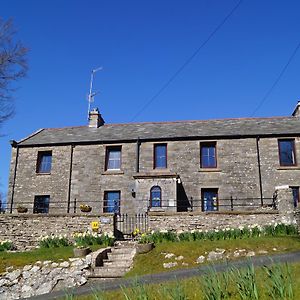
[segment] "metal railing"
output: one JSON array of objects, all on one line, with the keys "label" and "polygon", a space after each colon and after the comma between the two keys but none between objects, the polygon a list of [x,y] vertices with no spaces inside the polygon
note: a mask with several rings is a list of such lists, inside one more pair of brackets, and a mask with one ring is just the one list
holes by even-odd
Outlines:
[{"label": "metal railing", "polygon": [[109,202],[105,200],[81,201],[75,198],[70,203],[59,201],[53,201],[50,199],[49,204],[34,203],[34,201],[29,201],[15,202],[12,206],[8,202],[5,210],[6,214],[10,212],[14,213],[21,212],[23,207],[27,213],[72,213],[74,214],[81,213],[80,205],[83,204],[87,205],[91,207],[91,213],[97,214],[102,213],[141,213],[152,211],[157,211],[162,210],[176,212],[211,211],[242,211],[257,210],[263,208],[269,208],[276,209],[276,202],[274,197],[270,198],[245,198],[232,197],[228,198],[219,198],[212,201],[201,199],[188,198],[184,199],[163,199],[160,201],[152,201],[148,199],[139,199],[135,198],[129,199],[123,199]]}]

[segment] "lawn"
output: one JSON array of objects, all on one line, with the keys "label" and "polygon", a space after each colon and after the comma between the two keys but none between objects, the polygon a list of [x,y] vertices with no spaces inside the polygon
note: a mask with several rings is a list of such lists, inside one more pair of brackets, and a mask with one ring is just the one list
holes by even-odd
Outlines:
[{"label": "lawn", "polygon": [[[163,263],[172,262],[176,261],[174,258],[166,259],[164,254],[168,253],[172,253],[176,256],[183,256],[184,260],[177,261],[178,265],[170,269],[176,269],[194,267],[199,266],[196,262],[198,257],[218,248],[226,249],[226,253],[233,252],[237,249],[244,249],[248,251],[253,251],[257,254],[261,250],[268,251],[268,254],[272,254],[284,252],[288,252],[300,250],[300,236],[279,236],[277,237],[261,237],[229,240],[205,241],[200,240],[196,241],[168,242],[159,243],[153,250],[145,254],[140,254],[135,257],[133,269],[125,275],[128,277],[139,275],[163,272],[171,270],[163,268]],[[229,259],[233,259],[232,255]],[[273,250],[275,247],[276,251]]]},{"label": "lawn", "polygon": [[[80,296],[72,298],[66,296],[65,299],[88,300],[138,300],[160,300],[158,299],[167,300],[175,299],[186,300],[202,300],[206,299],[204,292],[204,287],[206,283],[203,277],[199,276],[184,280],[158,284],[148,285],[141,285],[137,282],[133,287],[121,290],[104,293],[96,290],[92,295]],[[225,299],[238,300],[242,299],[239,294],[238,287],[238,283],[241,283],[239,274],[236,270],[230,273],[214,274],[210,274],[207,278],[211,287],[215,287],[217,291],[214,281],[215,277],[221,278],[221,291],[223,292],[228,291],[230,297],[218,298],[208,298],[211,299]],[[271,291],[270,288],[271,286],[270,279],[263,268],[257,268],[255,271],[255,282],[257,286],[257,298],[243,298],[246,299],[255,299],[264,300],[275,299],[277,300],[290,298],[282,298],[277,295],[273,299],[270,295]],[[300,263],[290,264],[291,271],[292,285],[294,295],[294,299],[300,299]],[[283,283],[279,288],[285,287]],[[285,270],[285,266],[282,264],[283,270]],[[224,276],[224,274],[228,274],[230,276]],[[226,284],[224,281],[225,277]]]},{"label": "lawn", "polygon": [[[68,260],[68,258],[73,257],[73,246],[67,246],[69,247],[48,248],[44,248],[36,249],[31,251],[19,252],[0,252],[0,274],[4,272],[6,268],[12,266],[16,269],[16,268],[20,268],[24,266],[29,264],[33,264],[37,261],[50,260],[55,262],[59,261]],[[99,245],[90,246],[93,251],[98,250],[101,246]]]}]

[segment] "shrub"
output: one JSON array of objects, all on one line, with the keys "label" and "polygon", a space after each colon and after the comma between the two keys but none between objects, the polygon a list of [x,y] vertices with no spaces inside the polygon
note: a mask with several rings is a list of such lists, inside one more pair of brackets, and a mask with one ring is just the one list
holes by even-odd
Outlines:
[{"label": "shrub", "polygon": [[13,248],[13,244],[11,240],[2,240],[4,241],[0,241],[0,251],[5,251],[14,249]]}]

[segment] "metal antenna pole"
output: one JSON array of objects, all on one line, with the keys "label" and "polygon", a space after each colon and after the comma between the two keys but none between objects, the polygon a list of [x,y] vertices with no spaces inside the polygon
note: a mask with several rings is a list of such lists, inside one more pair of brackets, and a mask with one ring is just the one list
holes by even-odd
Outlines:
[{"label": "metal antenna pole", "polygon": [[94,69],[92,70],[91,75],[90,84],[90,88],[88,98],[88,112],[87,116],[89,120],[90,106],[91,108],[91,102],[93,102],[94,98],[94,96],[98,93],[92,93],[93,84],[94,76],[94,75],[97,71],[102,70],[102,67],[98,67],[100,68]]}]

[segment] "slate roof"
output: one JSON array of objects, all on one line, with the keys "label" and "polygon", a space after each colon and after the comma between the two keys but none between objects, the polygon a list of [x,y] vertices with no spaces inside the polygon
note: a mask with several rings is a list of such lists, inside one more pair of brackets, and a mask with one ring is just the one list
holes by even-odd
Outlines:
[{"label": "slate roof", "polygon": [[197,138],[201,139],[212,138],[240,137],[261,136],[287,136],[300,135],[300,119],[296,117],[275,117],[271,118],[258,118],[230,119],[199,121],[156,122],[150,123],[107,124],[97,128],[89,128],[88,126],[51,129],[42,129],[17,143],[21,146],[46,145],[52,145],[78,143],[114,143],[124,141],[132,141],[137,140],[138,136],[141,140],[162,140],[187,139]]}]

